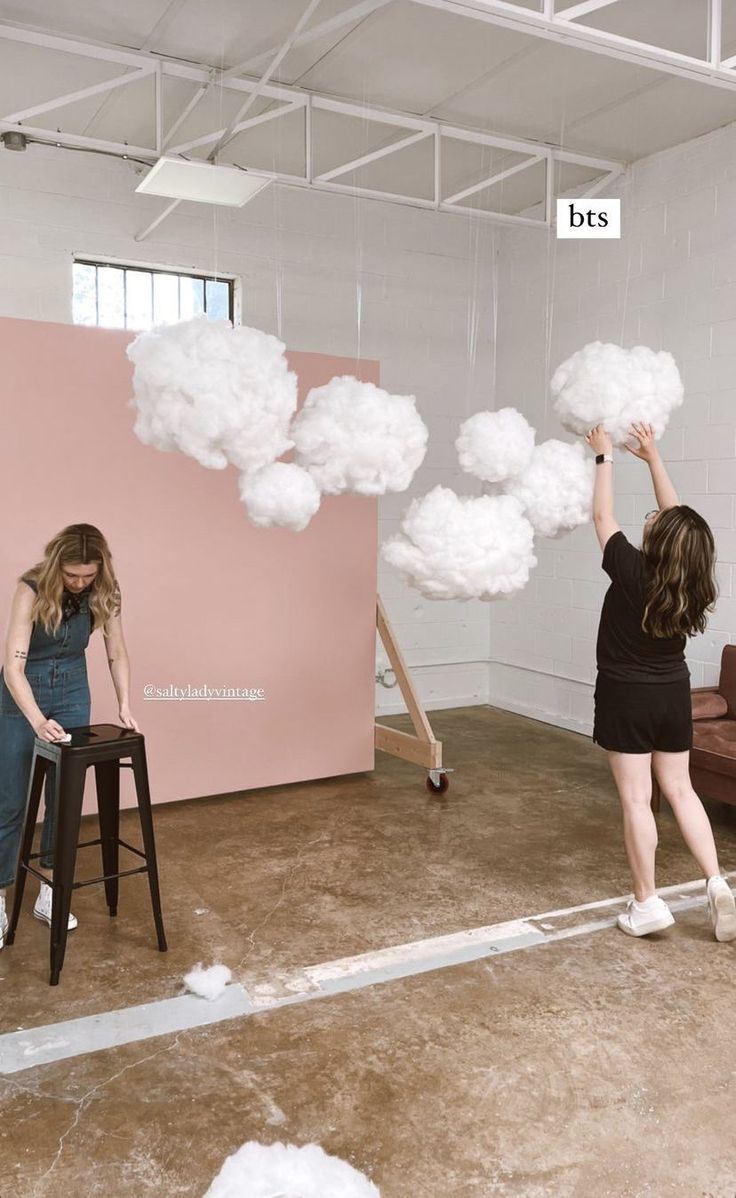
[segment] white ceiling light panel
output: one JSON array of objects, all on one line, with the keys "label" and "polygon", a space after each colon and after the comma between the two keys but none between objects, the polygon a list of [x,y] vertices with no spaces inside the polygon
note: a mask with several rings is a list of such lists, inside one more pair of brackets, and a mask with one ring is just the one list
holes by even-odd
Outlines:
[{"label": "white ceiling light panel", "polygon": [[239,168],[164,156],[160,158],[135,190],[140,193],[149,194],[182,200],[238,207],[242,206],[271,182],[270,176],[262,175]]}]

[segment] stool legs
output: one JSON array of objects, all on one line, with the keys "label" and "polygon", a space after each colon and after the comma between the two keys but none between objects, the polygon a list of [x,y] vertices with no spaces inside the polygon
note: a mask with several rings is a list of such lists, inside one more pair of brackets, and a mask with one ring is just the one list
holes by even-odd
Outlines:
[{"label": "stool legs", "polygon": [[37,754],[34,749],[27,796],[21,844],[15,881],[13,906],[5,941],[9,945],[13,943],[21,908],[27,875],[26,869],[22,868],[29,863],[40,801],[46,772],[52,763],[47,759]]},{"label": "stool legs", "polygon": [[103,873],[107,879],[104,884],[109,913],[112,918],[117,915],[118,895],[118,878],[114,876],[118,873],[119,861],[120,768],[118,760],[95,763],[95,771],[100,831]]},{"label": "stool legs", "polygon": [[63,964],[67,940],[68,926],[85,783],[86,767],[72,759],[65,764],[63,786],[60,776],[62,771],[56,765],[55,792],[56,814],[54,841],[54,865],[52,915],[50,945],[50,985],[57,985]]},{"label": "stool legs", "polygon": [[161,909],[154,835],[146,760],[144,747],[140,745],[132,748],[131,755],[144,850],[148,869],[149,886],[159,950],[165,952],[167,948]]}]

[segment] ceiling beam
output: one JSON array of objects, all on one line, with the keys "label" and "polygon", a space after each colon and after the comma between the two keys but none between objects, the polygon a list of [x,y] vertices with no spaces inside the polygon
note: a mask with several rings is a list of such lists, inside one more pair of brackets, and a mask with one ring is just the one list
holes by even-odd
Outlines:
[{"label": "ceiling beam", "polygon": [[498,183],[544,160],[544,155],[536,155],[488,177],[444,199],[444,204],[454,204],[467,197],[480,191],[496,185]]},{"label": "ceiling beam", "polygon": [[[211,79],[192,96],[186,106],[174,121],[163,141],[164,148],[169,145],[177,130],[209,91],[233,77],[246,74],[260,66],[279,51],[279,44],[257,55],[241,62],[232,67],[213,72]],[[368,15],[394,0],[362,0],[350,8],[298,35],[291,44],[291,50],[298,48],[332,32],[336,32],[345,25],[362,21]]]},{"label": "ceiling beam", "polygon": [[254,87],[249,96],[229,122],[225,131],[218,139],[208,156],[210,161],[215,161],[218,153],[234,135],[234,129],[250,109],[270,80],[319,5],[322,0],[310,0],[299,20],[270,63]]},{"label": "ceiling beam", "polygon": [[[362,0],[356,4],[302,33],[295,39],[291,48],[293,50],[317,40],[322,37],[339,30],[352,23],[357,24],[376,11],[394,1],[392,0]],[[236,73],[245,74],[261,66],[278,50],[279,46],[272,46],[267,50],[242,62],[238,67],[233,69]]]},{"label": "ceiling beam", "polygon": [[326,182],[379,160],[426,139],[433,136],[434,130],[419,130],[395,142],[340,165],[324,173],[314,176],[315,182]]},{"label": "ceiling beam", "polygon": [[570,47],[618,59],[708,85],[736,91],[736,72],[730,68],[735,59],[719,62],[680,53],[652,44],[639,41],[567,19],[560,13],[552,15],[535,12],[504,0],[410,0],[415,4],[448,12],[458,16],[481,21]]},{"label": "ceiling beam", "polygon": [[7,123],[17,123],[58,108],[134,83],[152,75],[157,71],[155,66],[146,66],[128,72],[123,75],[77,90],[2,117]]},{"label": "ceiling beam", "polygon": [[[256,116],[240,121],[231,132],[233,137],[248,129],[302,109],[306,106],[300,102],[295,102],[290,104],[284,104],[278,108],[273,108]],[[168,153],[172,155],[184,155],[201,146],[206,146],[217,140],[226,131],[222,128],[210,132],[188,142],[179,144],[171,148]]]},{"label": "ceiling beam", "polygon": [[574,20],[589,13],[619,2],[619,0],[581,0],[583,1],[559,12],[553,12],[551,15],[562,21],[567,21]]},{"label": "ceiling beam", "polygon": [[[93,91],[116,87],[154,71],[157,85],[152,97],[155,145],[142,147],[81,134],[66,133],[17,121],[0,121],[0,131],[22,129],[30,140],[62,148],[85,149],[156,163],[172,132],[163,133],[162,85],[166,76],[195,84],[195,96],[211,87],[214,81],[245,99],[241,113],[259,96],[279,106],[244,120],[232,119],[228,125],[176,146],[169,152],[181,154],[214,142],[216,147],[249,128],[303,108],[306,169],[304,175],[258,171],[284,185],[371,198],[439,211],[465,212],[484,219],[546,227],[547,221],[479,209],[457,202],[523,168],[519,165],[445,198],[442,194],[442,149],[448,138],[526,155],[525,167],[540,159],[571,163],[592,168],[598,177],[623,171],[623,163],[592,155],[579,154],[552,143],[511,137],[300,89],[213,71],[211,67],[163,57],[146,50],[133,52],[0,24],[0,38],[58,51],[138,68],[133,72],[101,85],[92,85]],[[319,128],[314,122],[320,110],[404,132],[398,141],[336,166],[314,179],[312,172],[312,154]],[[432,141],[433,198],[349,185],[338,177],[425,139]],[[150,235],[178,204],[175,200],[138,235],[140,240]],[[46,110],[81,98],[84,89],[35,106]],[[314,11],[313,1],[304,14]],[[175,124],[182,125],[181,114]]]}]

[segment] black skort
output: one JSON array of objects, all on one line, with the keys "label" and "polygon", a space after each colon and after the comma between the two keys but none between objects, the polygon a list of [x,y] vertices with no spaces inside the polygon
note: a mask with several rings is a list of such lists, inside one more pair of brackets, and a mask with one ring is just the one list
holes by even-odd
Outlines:
[{"label": "black skort", "polygon": [[640,683],[617,680],[599,673],[594,694],[595,712],[593,741],[607,750],[624,753],[683,752],[691,749],[693,744],[691,685],[689,677],[669,682]]}]

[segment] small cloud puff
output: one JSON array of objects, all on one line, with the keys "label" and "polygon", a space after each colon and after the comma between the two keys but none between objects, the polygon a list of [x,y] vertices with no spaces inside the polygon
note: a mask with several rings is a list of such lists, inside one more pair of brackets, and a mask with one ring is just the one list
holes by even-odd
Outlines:
[{"label": "small cloud puff", "polygon": [[666,351],[656,352],[644,346],[626,349],[614,344],[595,341],[586,345],[561,364],[552,377],[551,390],[555,400],[554,407],[564,427],[574,433],[583,434],[596,425],[602,424],[616,445],[623,445],[629,438],[631,424],[637,422],[652,423],[657,438],[661,437],[673,410],[682,403],[684,391],[682,381],[673,355]]},{"label": "small cloud puff", "polygon": [[489,599],[509,595],[523,588],[536,561],[533,550],[533,528],[523,514],[521,504],[511,496],[462,497],[445,487],[437,486],[426,495],[413,501],[402,519],[403,533],[390,538],[382,546],[382,556],[403,573],[421,593],[432,599]]},{"label": "small cloud puff", "polygon": [[261,527],[282,526],[297,532],[306,527],[319,508],[321,500],[320,493],[311,475],[301,467],[293,463],[276,462],[253,474],[241,474],[239,484],[240,495],[252,523]]},{"label": "small cloud puff", "polygon": [[328,494],[351,492],[364,495],[379,495],[406,490],[426,454],[428,431],[417,411],[415,397],[390,394],[369,382],[362,382],[350,376],[338,376],[325,385],[311,390],[301,410],[292,422],[291,431],[296,450],[295,461],[310,473],[321,492]]},{"label": "small cloud puff", "polygon": [[534,447],[535,433],[523,415],[514,408],[505,407],[498,410],[477,412],[462,423],[455,444],[462,469],[487,482],[501,483],[521,473],[529,464]]},{"label": "small cloud puff", "polygon": [[572,444],[553,439],[542,443],[534,449],[530,463],[524,472],[508,484],[507,492],[518,500],[537,534],[548,537],[555,537],[587,522],[591,519],[595,468],[593,458],[580,443]]}]

